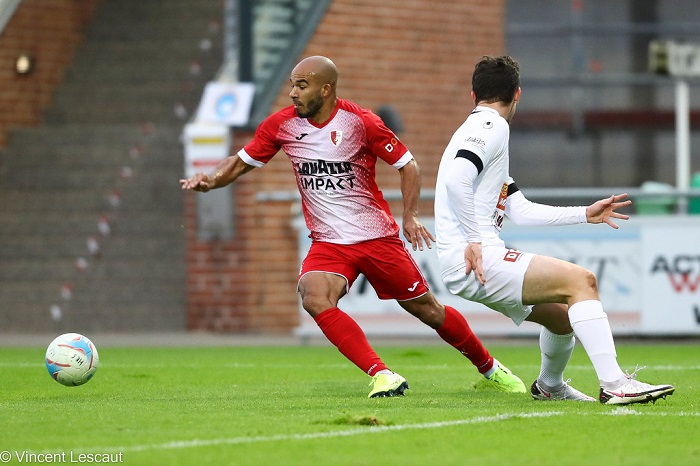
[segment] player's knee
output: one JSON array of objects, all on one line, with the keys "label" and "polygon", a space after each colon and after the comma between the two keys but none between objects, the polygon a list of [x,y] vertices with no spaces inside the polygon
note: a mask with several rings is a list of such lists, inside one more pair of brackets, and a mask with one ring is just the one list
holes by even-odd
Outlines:
[{"label": "player's knee", "polygon": [[598,289],[597,278],[593,272],[587,269],[580,267],[578,270],[575,290],[572,290],[572,296],[579,300],[582,299],[598,299]]},{"label": "player's knee", "polygon": [[589,270],[584,269],[583,274],[583,282],[588,289],[593,293],[597,295],[598,291],[597,278],[594,273]]},{"label": "player's knee", "polygon": [[421,313],[417,317],[424,323],[432,328],[439,328],[444,321],[444,313],[440,313],[438,308],[431,307],[427,308],[421,309]]},{"label": "player's knee", "polygon": [[436,301],[430,300],[432,301],[421,303],[413,302],[415,300],[402,303],[402,307],[424,323],[432,328],[438,328],[443,324],[445,317],[445,313],[444,308]]},{"label": "player's knee", "polygon": [[327,298],[315,295],[306,294],[306,295],[302,297],[302,307],[313,317],[315,317],[322,312],[327,309],[334,307],[330,301]]}]

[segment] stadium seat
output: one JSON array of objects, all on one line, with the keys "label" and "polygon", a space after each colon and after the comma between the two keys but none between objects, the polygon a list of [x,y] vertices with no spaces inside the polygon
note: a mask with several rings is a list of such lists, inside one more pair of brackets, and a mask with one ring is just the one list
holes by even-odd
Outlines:
[{"label": "stadium seat", "polygon": [[[697,215],[700,214],[700,197],[689,198],[688,205],[688,213]],[[692,189],[700,189],[700,172],[695,172],[691,178],[690,187]]]},{"label": "stadium seat", "polygon": [[650,193],[659,193],[658,196],[646,197],[648,196],[641,197],[635,201],[638,213],[645,215],[654,215],[669,214],[674,212],[677,204],[677,199],[673,196],[664,196],[663,193],[673,191],[674,187],[669,184],[655,181],[645,181],[641,186],[641,190]]}]

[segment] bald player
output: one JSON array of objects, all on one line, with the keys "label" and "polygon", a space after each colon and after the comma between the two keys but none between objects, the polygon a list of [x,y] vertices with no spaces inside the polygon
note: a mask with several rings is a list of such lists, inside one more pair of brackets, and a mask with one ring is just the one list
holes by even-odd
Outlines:
[{"label": "bald player", "polygon": [[381,299],[394,299],[407,311],[435,330],[444,340],[466,356],[493,387],[504,392],[525,393],[525,387],[521,380],[490,355],[459,312],[438,302],[399,235],[399,228],[375,180],[375,165],[379,159],[397,169],[400,176],[403,201],[402,232],[414,250],[431,247],[434,237],[419,220],[420,170],[412,154],[374,113],[336,95],[338,72],[334,63],[326,57],[312,56],[301,61],[293,69],[290,78],[292,105],[269,116],[258,126],[253,140],[237,153],[222,161],[211,174],[199,173],[190,179],[180,180],[183,189],[204,192],[230,184],[243,174],[263,166],[282,149],[291,160],[302,201],[303,213],[313,241],[299,273],[298,288],[304,309],[312,316],[324,334],[346,358],[371,377],[369,398],[402,395],[408,387],[405,377],[391,371],[373,349],[359,325],[338,307],[338,302],[348,291],[360,273],[364,274]]}]

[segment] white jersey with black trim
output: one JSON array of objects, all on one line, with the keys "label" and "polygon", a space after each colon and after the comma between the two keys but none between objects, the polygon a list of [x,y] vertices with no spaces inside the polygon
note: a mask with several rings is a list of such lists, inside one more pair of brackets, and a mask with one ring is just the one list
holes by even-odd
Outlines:
[{"label": "white jersey with black trim", "polygon": [[[496,110],[478,105],[457,130],[444,151],[438,170],[435,198],[435,226],[437,242],[437,251],[443,273],[462,266],[464,262],[463,253],[469,242],[470,234],[459,213],[463,202],[473,202],[473,210],[469,214],[483,246],[492,244],[505,245],[498,235],[505,213],[505,200],[507,196],[507,184],[509,180],[509,124]],[[466,189],[456,183],[461,180],[454,180],[454,173],[460,173],[464,167],[455,164],[473,163],[477,166],[476,177],[469,188],[474,192],[455,196],[454,189]],[[458,157],[458,153],[467,154],[468,160]],[[448,183],[452,183],[450,193],[448,193]]]},{"label": "white jersey with black trim", "polygon": [[496,110],[478,105],[454,134],[443,154],[438,171],[435,198],[435,223],[437,251],[443,276],[464,265],[464,251],[469,242],[481,242],[482,246],[506,246],[499,235],[506,214],[518,224],[533,225],[566,225],[586,222],[586,207],[558,207],[538,204],[528,201],[519,191],[509,173],[509,124]]}]

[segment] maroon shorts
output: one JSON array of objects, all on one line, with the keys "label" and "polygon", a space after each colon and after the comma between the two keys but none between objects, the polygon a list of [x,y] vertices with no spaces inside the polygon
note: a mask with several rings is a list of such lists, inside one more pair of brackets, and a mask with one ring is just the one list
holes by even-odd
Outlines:
[{"label": "maroon shorts", "polygon": [[309,251],[301,266],[299,278],[310,272],[323,272],[336,274],[345,278],[347,282],[347,291],[362,272],[381,299],[394,299],[402,301],[416,298],[428,292],[427,282],[402,240],[398,237],[391,236],[349,245],[343,245],[324,242],[313,242]]}]

